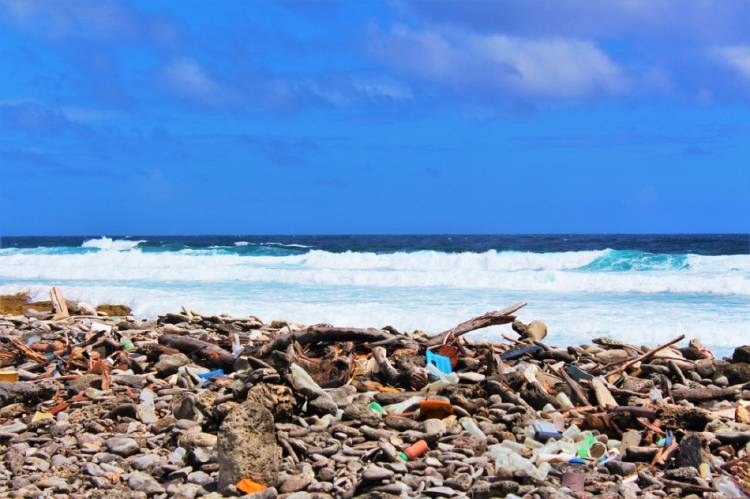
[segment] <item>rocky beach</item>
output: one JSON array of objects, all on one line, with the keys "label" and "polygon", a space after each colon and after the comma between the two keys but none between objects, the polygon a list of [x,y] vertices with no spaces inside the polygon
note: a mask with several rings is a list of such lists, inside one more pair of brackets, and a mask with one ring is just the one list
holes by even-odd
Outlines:
[{"label": "rocky beach", "polygon": [[[204,315],[187,307],[148,319],[135,319],[124,306],[96,307],[67,300],[54,288],[49,301],[30,304],[24,294],[0,297],[0,495],[10,497],[385,497],[741,497],[750,491],[750,345],[738,345],[729,357],[718,358],[698,341],[680,336],[659,345],[632,345],[610,338],[593,338],[583,345],[559,346],[548,345],[544,318],[524,317],[524,302],[467,320],[444,332],[400,331],[390,326],[357,328],[323,324],[305,325],[247,317]],[[469,333],[492,326],[479,340]]]}]

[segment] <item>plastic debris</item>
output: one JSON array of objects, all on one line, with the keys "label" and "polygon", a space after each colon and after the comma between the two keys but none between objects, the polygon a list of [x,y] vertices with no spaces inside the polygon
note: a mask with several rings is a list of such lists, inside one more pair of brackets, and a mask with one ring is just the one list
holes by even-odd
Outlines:
[{"label": "plastic debris", "polygon": [[428,443],[424,440],[419,440],[407,448],[400,454],[401,458],[405,461],[409,460],[413,460],[421,456],[426,453],[429,449]]},{"label": "plastic debris", "polygon": [[205,380],[211,379],[216,377],[220,377],[225,375],[223,369],[216,369],[210,371],[198,374],[199,377]]},{"label": "plastic debris", "polygon": [[550,439],[559,439],[562,435],[553,424],[543,421],[535,421],[532,425],[534,432],[534,439],[540,442],[545,442]]},{"label": "plastic debris", "polygon": [[235,487],[239,490],[247,494],[251,494],[264,491],[267,489],[267,486],[256,482],[249,479],[242,479],[236,483]]},{"label": "plastic debris", "polygon": [[432,365],[436,367],[444,374],[449,374],[453,372],[450,358],[436,353],[430,350],[426,350],[426,360],[428,365]]},{"label": "plastic debris", "polygon": [[17,382],[19,379],[19,373],[15,370],[9,370],[5,369],[0,371],[0,382]]},{"label": "plastic debris", "polygon": [[384,408],[377,402],[373,401],[368,406],[372,411],[380,415],[384,415],[386,412]]},{"label": "plastic debris", "polygon": [[431,399],[419,401],[419,412],[422,419],[436,418],[441,419],[448,417],[454,413],[454,409],[451,403],[445,400]]}]

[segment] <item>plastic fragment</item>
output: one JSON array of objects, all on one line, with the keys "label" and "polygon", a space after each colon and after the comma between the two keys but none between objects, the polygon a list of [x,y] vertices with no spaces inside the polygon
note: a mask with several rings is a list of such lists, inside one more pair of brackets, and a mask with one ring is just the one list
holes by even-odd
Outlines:
[{"label": "plastic fragment", "polygon": [[385,414],[385,410],[378,402],[374,401],[372,401],[368,406],[372,411],[380,415],[381,415]]},{"label": "plastic fragment", "polygon": [[534,433],[534,439],[540,442],[545,442],[551,438],[558,439],[562,437],[562,435],[553,424],[549,423],[545,421],[535,421],[532,425]]},{"label": "plastic fragment", "polygon": [[451,403],[443,400],[427,399],[419,402],[419,411],[421,419],[428,419],[433,418],[442,419],[449,416],[454,413],[454,409]]},{"label": "plastic fragment", "polygon": [[520,357],[526,354],[535,353],[543,349],[541,346],[535,344],[531,345],[522,347],[508,351],[500,355],[500,360],[512,360]]},{"label": "plastic fragment", "polygon": [[473,419],[469,417],[465,417],[461,419],[461,424],[464,429],[472,436],[482,441],[486,441],[488,439],[482,430],[481,430]]},{"label": "plastic fragment", "polygon": [[135,346],[130,339],[124,336],[122,336],[120,342],[123,347],[124,350],[131,350],[135,348]]},{"label": "plastic fragment", "polygon": [[419,440],[409,447],[404,450],[401,454],[403,459],[404,454],[408,459],[404,460],[412,460],[417,458],[423,455],[429,450],[429,446],[425,440]]},{"label": "plastic fragment", "polygon": [[31,422],[34,423],[40,421],[46,420],[50,420],[54,419],[54,415],[48,412],[36,412],[32,418]]},{"label": "plastic fragment", "polygon": [[589,434],[586,437],[579,447],[578,450],[578,457],[583,458],[591,457],[590,451],[591,449],[597,441],[593,435]]},{"label": "plastic fragment", "polygon": [[242,479],[234,486],[239,490],[247,494],[264,491],[268,488],[265,485],[258,483],[249,479]]},{"label": "plastic fragment", "polygon": [[17,382],[19,379],[19,373],[15,370],[0,370],[0,382]]},{"label": "plastic fragment", "polygon": [[198,374],[199,377],[203,379],[211,379],[217,377],[224,376],[225,373],[224,373],[223,369],[217,369],[206,372]]},{"label": "plastic fragment", "polygon": [[429,365],[433,365],[443,373],[445,374],[449,374],[453,372],[450,358],[433,352],[430,350],[426,350],[426,359],[428,366],[429,371]]}]

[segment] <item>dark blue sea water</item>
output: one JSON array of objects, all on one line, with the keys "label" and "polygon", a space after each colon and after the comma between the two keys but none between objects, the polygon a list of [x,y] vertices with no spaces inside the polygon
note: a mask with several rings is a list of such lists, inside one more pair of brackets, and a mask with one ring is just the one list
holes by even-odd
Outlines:
[{"label": "dark blue sea water", "polygon": [[[722,255],[750,254],[750,234],[672,234],[668,235],[648,234],[598,234],[586,235],[570,234],[530,235],[285,235],[159,236],[109,236],[116,240],[143,241],[137,246],[144,251],[176,251],[184,249],[200,249],[221,247],[239,254],[278,253],[297,253],[313,249],[335,252],[351,251],[385,253],[389,252],[430,250],[444,252],[482,252],[489,251],[556,252],[610,249],[633,250],[658,254],[666,253],[679,254]],[[34,237],[0,237],[0,248],[70,247],[78,248],[86,241],[94,240],[101,236]],[[239,247],[236,243],[248,243]]]},{"label": "dark blue sea water", "polygon": [[[750,338],[750,237],[746,235],[469,235],[215,236],[5,237],[0,240],[0,294],[26,289],[36,297],[46,297],[50,286],[60,286],[67,298],[97,303],[126,303],[140,316],[151,316],[186,305],[200,312],[257,315],[265,319],[281,318],[300,322],[368,326],[392,325],[400,329],[440,331],[473,316],[523,300],[530,303],[520,314],[523,320],[541,319],[548,323],[551,342],[585,342],[596,336],[610,336],[634,342],[659,343],[680,334],[699,338],[720,351]],[[498,327],[481,332],[486,338],[499,339]]]}]

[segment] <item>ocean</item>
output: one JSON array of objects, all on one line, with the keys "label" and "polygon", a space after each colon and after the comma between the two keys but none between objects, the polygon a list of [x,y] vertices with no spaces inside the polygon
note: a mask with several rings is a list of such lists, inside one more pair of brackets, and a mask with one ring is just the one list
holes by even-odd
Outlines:
[{"label": "ocean", "polygon": [[[721,352],[750,340],[750,237],[746,235],[468,235],[302,236],[3,237],[0,241],[0,295],[27,289],[35,299],[47,299],[50,286],[59,286],[67,298],[92,303],[122,303],[131,306],[136,316],[149,317],[185,306],[205,314],[256,315],[264,320],[283,319],[296,322],[359,326],[393,326],[401,330],[439,332],[476,315],[526,300],[529,304],[518,313],[524,322],[539,318],[548,324],[550,344],[582,343],[604,336],[640,344],[657,344],[684,333]],[[474,336],[500,340],[501,327],[480,331]]]}]

